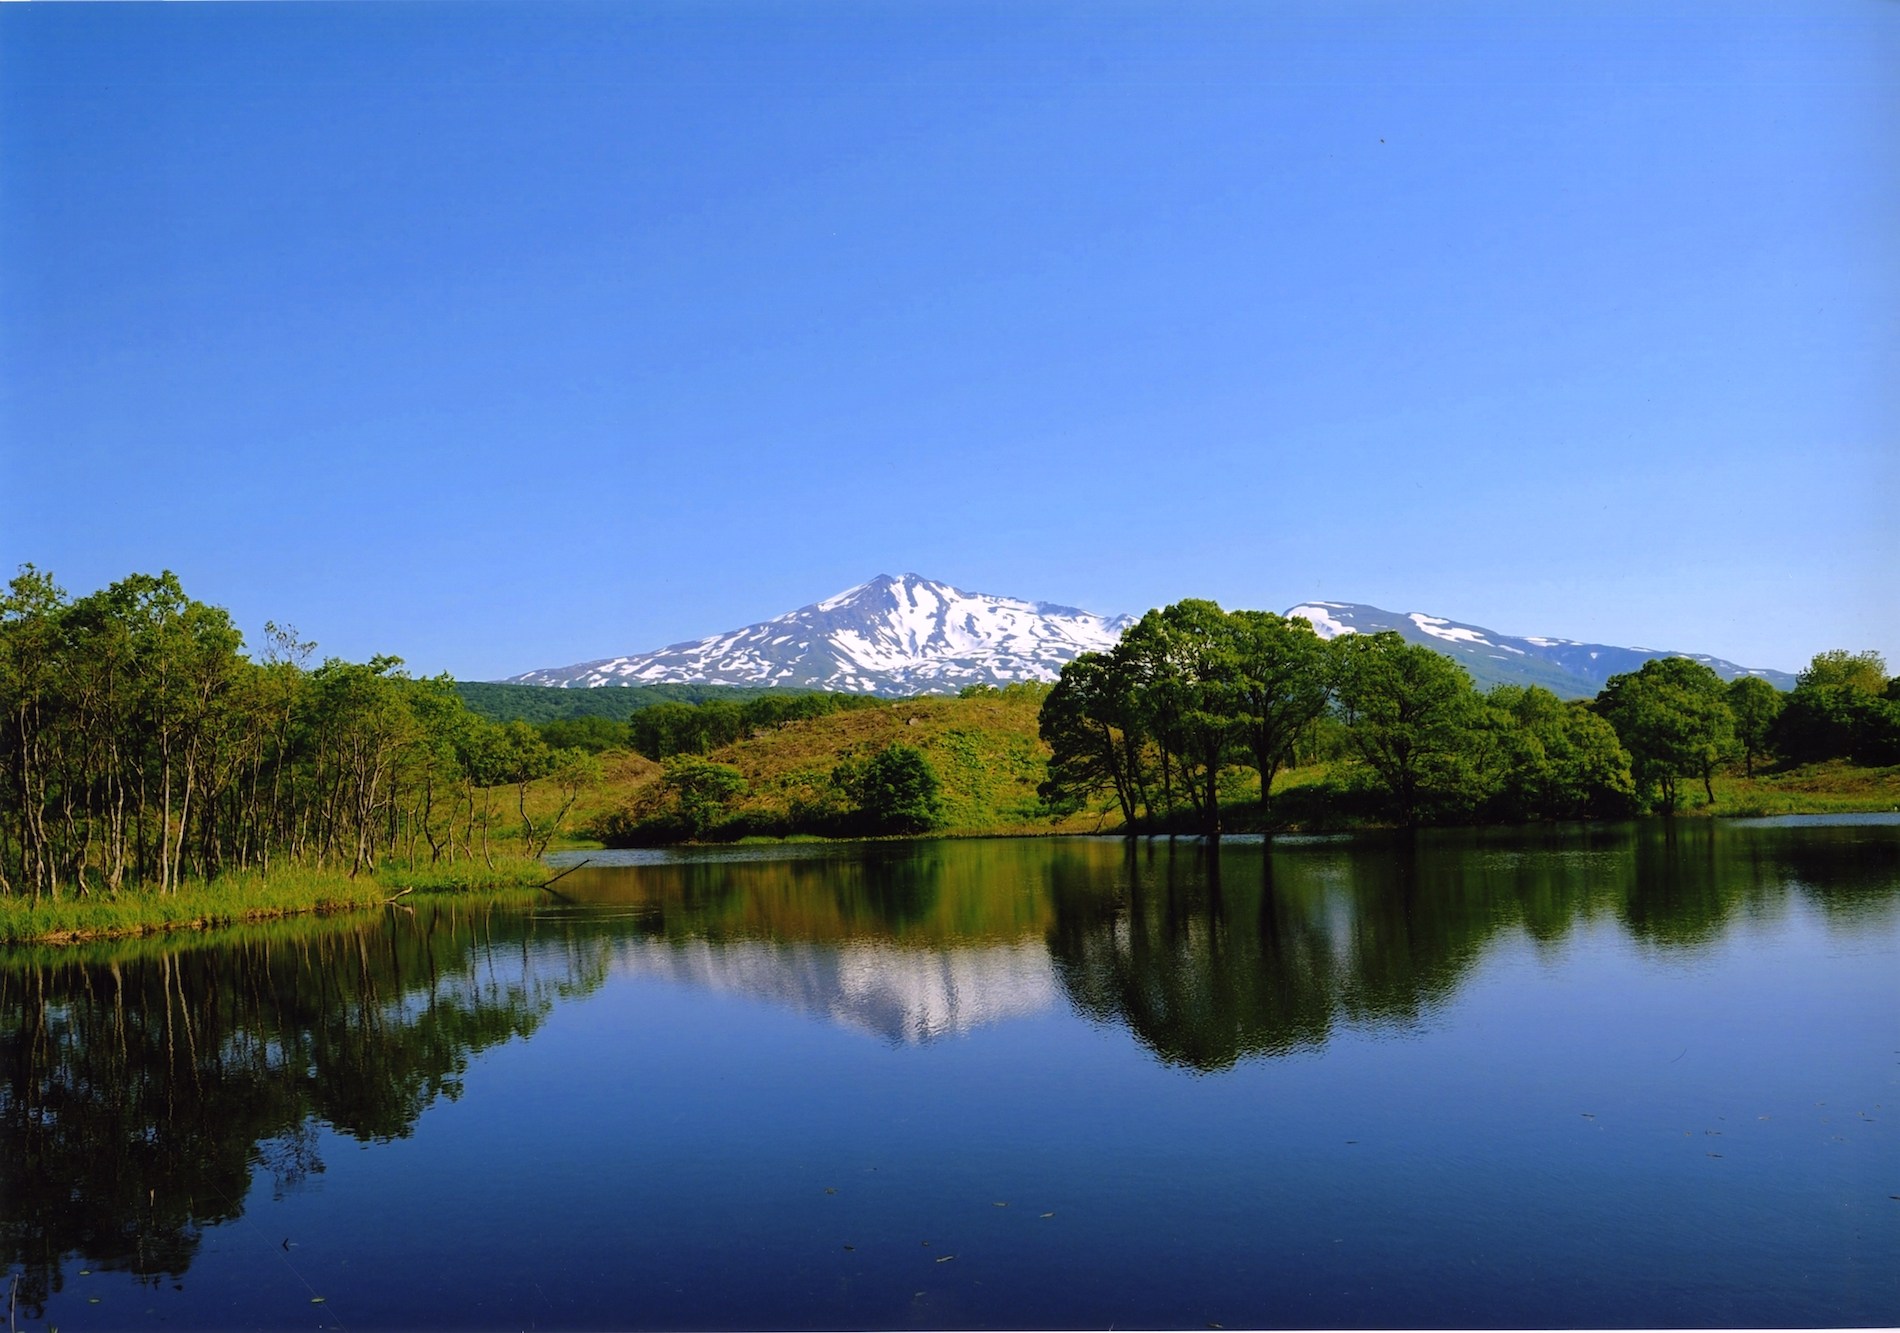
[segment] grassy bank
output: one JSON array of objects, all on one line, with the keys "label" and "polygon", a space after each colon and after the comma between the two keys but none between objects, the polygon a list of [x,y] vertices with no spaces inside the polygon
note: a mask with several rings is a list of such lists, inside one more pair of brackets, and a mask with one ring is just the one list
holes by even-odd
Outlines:
[{"label": "grassy bank", "polygon": [[[757,840],[815,836],[799,831],[799,809],[821,808],[836,797],[831,776],[838,766],[895,742],[920,749],[941,782],[945,823],[930,836],[973,837],[1116,831],[1122,821],[1110,795],[1099,794],[1082,810],[1060,815],[1045,806],[1036,790],[1047,774],[1048,750],[1038,735],[1039,698],[1004,694],[966,698],[920,698],[767,728],[705,756],[738,769],[746,784],[726,810],[727,839],[751,834]],[[1900,806],[1900,768],[1870,768],[1835,762],[1758,772],[1752,779],[1738,769],[1715,776],[1716,802],[1707,804],[1699,780],[1681,783],[1682,817],[1822,814],[1892,810]],[[1390,821],[1359,765],[1348,758],[1310,763],[1276,774],[1272,807],[1263,813],[1252,773],[1234,768],[1223,783],[1224,826],[1230,831],[1338,831],[1386,826]],[[554,847],[598,846],[587,831],[616,812],[635,812],[658,797],[662,765],[624,751],[602,754],[603,782],[576,802]],[[536,820],[546,820],[558,806],[560,793],[545,781],[530,789],[527,808]],[[509,816],[515,807],[512,789],[498,803]],[[1192,831],[1192,817],[1183,813],[1178,830]]]},{"label": "grassy bank", "polygon": [[1770,772],[1759,772],[1752,779],[1738,774],[1717,775],[1711,782],[1717,798],[1713,806],[1707,805],[1698,785],[1692,793],[1700,804],[1684,813],[1721,816],[1750,816],[1884,812],[1900,810],[1900,767],[1858,767],[1842,759]]},{"label": "grassy bank", "polygon": [[213,927],[311,913],[326,913],[377,908],[399,895],[418,893],[466,893],[526,889],[548,880],[550,871],[536,859],[497,857],[494,870],[479,862],[462,861],[449,866],[391,867],[352,879],[342,872],[289,867],[264,876],[252,872],[221,876],[208,882],[187,883],[168,895],[144,889],[33,901],[17,897],[0,897],[0,944],[60,943]]}]

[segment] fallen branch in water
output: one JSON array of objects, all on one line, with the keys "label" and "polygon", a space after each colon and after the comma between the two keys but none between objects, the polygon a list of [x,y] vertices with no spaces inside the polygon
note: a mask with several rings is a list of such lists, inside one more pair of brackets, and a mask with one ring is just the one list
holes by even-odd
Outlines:
[{"label": "fallen branch in water", "polygon": [[535,887],[549,889],[551,885],[567,875],[591,863],[590,857],[562,871],[550,879]]},{"label": "fallen branch in water", "polygon": [[392,896],[384,900],[385,905],[393,904],[399,899],[414,891],[414,885],[401,890]]}]

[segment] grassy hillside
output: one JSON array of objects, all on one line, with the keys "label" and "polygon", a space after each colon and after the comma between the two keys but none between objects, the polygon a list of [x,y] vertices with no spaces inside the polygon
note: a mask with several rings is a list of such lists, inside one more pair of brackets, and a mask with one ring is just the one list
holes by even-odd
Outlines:
[{"label": "grassy hillside", "polygon": [[[929,697],[787,724],[715,751],[706,758],[738,768],[748,785],[729,810],[754,828],[789,827],[793,811],[838,799],[830,776],[840,764],[899,742],[922,750],[942,784],[946,836],[1111,831],[1120,824],[1105,796],[1089,811],[1059,819],[1048,814],[1038,798],[1048,752],[1037,736],[1038,698],[991,696],[966,699]],[[1882,811],[1900,808],[1900,768],[1872,769],[1836,762],[1743,777],[1738,772],[1715,777],[1716,805],[1704,805],[1697,782],[1681,813],[1686,816]],[[1381,818],[1348,759],[1284,770],[1276,776],[1273,824],[1315,830],[1376,826]],[[591,845],[585,831],[604,816],[654,807],[662,765],[626,752],[603,754],[604,780],[599,788],[583,796],[567,820],[566,845]],[[1253,775],[1237,769],[1223,791],[1229,831],[1257,831],[1264,827]],[[529,809],[543,817],[559,800],[549,783],[530,789]],[[513,814],[512,788],[505,808]]]},{"label": "grassy hillside", "polygon": [[[837,798],[831,774],[842,762],[870,755],[896,741],[922,750],[941,782],[946,835],[1094,830],[1099,820],[1093,813],[1056,821],[1042,808],[1036,789],[1046,776],[1047,750],[1036,734],[1040,698],[996,695],[969,699],[926,697],[786,724],[711,752],[706,758],[738,768],[747,780],[747,791],[732,803],[731,812],[757,826],[785,821],[795,808],[816,806]],[[581,831],[607,812],[630,811],[654,799],[661,766],[632,754],[606,755],[607,773],[602,787],[579,802],[568,826]],[[530,811],[552,808],[552,790],[531,792]]]},{"label": "grassy hillside", "polygon": [[1047,749],[1037,736],[1038,699],[971,698],[918,698],[887,708],[844,713],[800,723],[723,748],[711,758],[734,765],[746,776],[750,790],[735,806],[740,813],[788,810],[794,801],[822,801],[834,768],[845,759],[869,755],[896,741],[922,750],[941,782],[946,833],[1044,831],[1053,826],[1036,793],[1046,774]]}]

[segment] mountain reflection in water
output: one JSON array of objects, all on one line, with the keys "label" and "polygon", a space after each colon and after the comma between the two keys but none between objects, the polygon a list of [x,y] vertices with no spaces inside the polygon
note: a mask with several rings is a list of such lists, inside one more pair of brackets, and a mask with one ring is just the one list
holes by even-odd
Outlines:
[{"label": "mountain reflection in water", "polygon": [[324,1169],[321,1130],[368,1143],[406,1136],[437,1099],[458,1097],[472,1055],[538,1031],[556,1006],[592,993],[620,974],[755,998],[899,1044],[927,1043],[1067,1006],[1093,1023],[1126,1029],[1165,1066],[1204,1072],[1321,1047],[1340,1029],[1408,1028],[1425,1021],[1503,938],[1555,953],[1576,931],[1611,927],[1645,951],[1694,957],[1737,924],[1806,908],[1839,931],[1891,928],[1900,882],[1900,840],[1891,826],[1730,828],[1694,823],[1229,845],[1213,859],[1198,844],[1064,839],[825,848],[818,852],[634,858],[634,865],[593,864],[560,880],[563,901],[528,910],[433,906],[341,920],[312,918],[200,937],[0,953],[0,1244],[24,1314],[37,1318],[76,1259],[158,1283],[188,1270],[208,1227],[239,1217],[260,1173],[281,1194]]},{"label": "mountain reflection in water", "polygon": [[1444,1000],[1495,939],[1516,931],[1551,949],[1584,924],[1612,921],[1647,947],[1681,951],[1713,943],[1736,916],[1776,910],[1800,896],[1838,920],[1895,909],[1900,843],[1891,825],[1725,830],[1710,820],[1674,826],[1650,824],[1227,844],[1213,860],[1196,841],[1077,839],[825,849],[787,859],[696,853],[671,859],[640,852],[629,865],[590,865],[561,881],[578,908],[624,912],[632,939],[617,948],[618,967],[766,1000],[907,1044],[1046,1009],[1058,994],[1090,1020],[1124,1026],[1163,1061],[1204,1071],[1322,1044],[1335,1027],[1413,1026]]}]

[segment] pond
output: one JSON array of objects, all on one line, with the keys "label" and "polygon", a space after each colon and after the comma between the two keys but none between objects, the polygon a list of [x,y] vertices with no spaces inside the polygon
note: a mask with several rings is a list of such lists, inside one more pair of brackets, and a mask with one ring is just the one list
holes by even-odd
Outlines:
[{"label": "pond", "polygon": [[0,953],[0,1232],[18,1327],[664,1328],[1895,1325],[1900,1314],[1900,825],[1892,819],[1634,825],[1226,843],[1052,839],[595,853],[531,910],[436,904],[191,938]]}]

